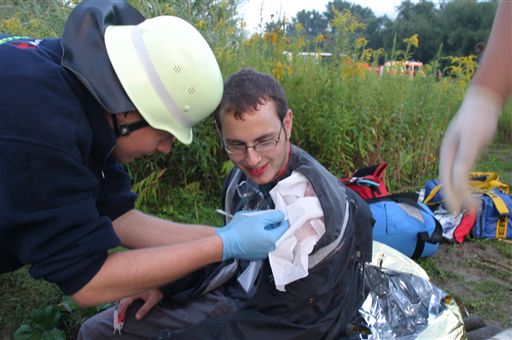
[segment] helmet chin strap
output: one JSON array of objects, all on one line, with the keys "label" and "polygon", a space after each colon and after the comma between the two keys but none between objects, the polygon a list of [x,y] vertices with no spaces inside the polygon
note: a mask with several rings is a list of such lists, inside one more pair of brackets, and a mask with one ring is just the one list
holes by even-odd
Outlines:
[{"label": "helmet chin strap", "polygon": [[119,123],[115,114],[111,114],[114,130],[116,137],[123,136],[127,136],[132,132],[147,126],[149,126],[149,125],[144,119],[140,119],[139,121],[133,123],[127,124],[119,124]]}]

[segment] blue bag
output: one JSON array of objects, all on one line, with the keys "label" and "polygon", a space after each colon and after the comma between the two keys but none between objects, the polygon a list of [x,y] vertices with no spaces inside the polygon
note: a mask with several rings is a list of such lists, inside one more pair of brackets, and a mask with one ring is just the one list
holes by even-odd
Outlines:
[{"label": "blue bag", "polygon": [[430,179],[425,182],[424,189],[424,198],[423,203],[427,205],[432,210],[434,210],[445,201],[444,197],[441,191],[441,187],[438,179]]},{"label": "blue bag", "polygon": [[480,216],[477,219],[471,233],[473,237],[489,239],[499,239],[512,238],[512,229],[510,212],[512,208],[512,197],[498,189],[494,189],[491,191],[486,191],[482,192],[482,203]]},{"label": "blue bag", "polygon": [[405,255],[414,258],[431,256],[438,249],[439,243],[442,237],[442,226],[427,206],[417,201],[418,197],[417,193],[401,193],[373,199],[367,200],[375,220],[373,235],[374,240],[381,242],[401,252]]}]

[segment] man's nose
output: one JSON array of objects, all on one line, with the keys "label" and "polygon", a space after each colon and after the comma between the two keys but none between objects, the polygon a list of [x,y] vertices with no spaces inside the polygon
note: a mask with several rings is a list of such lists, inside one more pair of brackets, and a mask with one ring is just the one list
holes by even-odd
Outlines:
[{"label": "man's nose", "polygon": [[261,157],[259,153],[254,150],[254,148],[250,147],[252,148],[247,148],[246,155],[246,163],[250,166],[257,166],[259,163],[261,159]]},{"label": "man's nose", "polygon": [[160,142],[157,148],[157,151],[164,154],[169,154],[175,141],[175,138],[173,137],[171,138],[170,138]]}]

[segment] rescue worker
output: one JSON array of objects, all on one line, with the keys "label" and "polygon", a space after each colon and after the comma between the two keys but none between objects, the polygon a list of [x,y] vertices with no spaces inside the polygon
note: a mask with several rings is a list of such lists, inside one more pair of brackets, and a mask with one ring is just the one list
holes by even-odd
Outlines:
[{"label": "rescue worker", "polygon": [[[300,216],[299,221],[289,218],[290,225],[298,227],[291,237],[299,240],[312,232],[311,225],[320,230],[319,224],[323,224],[325,229],[305,256],[309,273],[286,284],[284,293],[276,288],[276,277],[268,261],[224,261],[220,264],[215,264],[162,288],[124,299],[119,306],[118,314],[125,320],[122,333],[125,340],[157,337],[157,339],[262,339],[266,338],[293,339],[336,339],[349,334],[349,326],[365,298],[363,287],[363,264],[371,259],[372,230],[373,220],[368,206],[359,196],[345,186],[307,153],[290,142],[293,119],[292,111],[288,107],[283,88],[274,77],[249,69],[243,69],[229,77],[225,82],[224,95],[214,117],[224,148],[235,167],[226,179],[223,192],[223,204],[228,216],[244,209],[270,209],[276,204],[270,194],[272,190],[298,174],[302,175],[305,192],[297,195],[296,206],[309,206],[312,199],[317,198],[318,205],[312,204],[317,209],[290,210],[288,214]],[[83,323],[78,340],[114,338],[112,327],[115,311],[113,306]],[[295,248],[283,250],[296,254],[299,250]]]},{"label": "rescue worker", "polygon": [[439,177],[446,199],[448,207],[452,212],[458,212],[463,209],[477,204],[471,197],[469,189],[469,174],[478,156],[492,140],[495,135],[499,116],[503,107],[512,93],[512,1],[500,1],[497,10],[490,36],[480,64],[476,71],[459,110],[447,129],[440,151]]},{"label": "rescue worker", "polygon": [[[211,114],[220,101],[223,87],[221,72],[211,49],[197,30],[184,20],[168,15],[147,20],[125,1],[102,1],[86,0],[75,6],[66,23],[62,39],[36,39],[8,36],[0,37],[0,204],[0,273],[12,271],[24,265],[30,265],[29,273],[35,278],[55,283],[82,306],[96,305],[132,295],[177,279],[205,265],[234,257],[252,259],[264,258],[287,228],[281,212],[269,212],[251,217],[239,214],[224,228],[182,224],[150,216],[134,209],[135,194],[130,190],[130,178],[121,164],[157,152],[169,154],[175,139],[188,145],[192,140],[192,126]],[[137,249],[110,254],[109,250],[120,245]]]}]

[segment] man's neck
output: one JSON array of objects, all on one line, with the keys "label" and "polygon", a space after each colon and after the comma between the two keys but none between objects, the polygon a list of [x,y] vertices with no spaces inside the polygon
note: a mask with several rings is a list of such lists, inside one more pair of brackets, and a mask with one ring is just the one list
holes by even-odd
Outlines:
[{"label": "man's neck", "polygon": [[276,182],[280,180],[287,172],[289,161],[291,154],[291,145],[292,144],[288,143],[287,148],[287,155],[286,159],[281,168],[275,177],[272,181],[272,182]]}]

